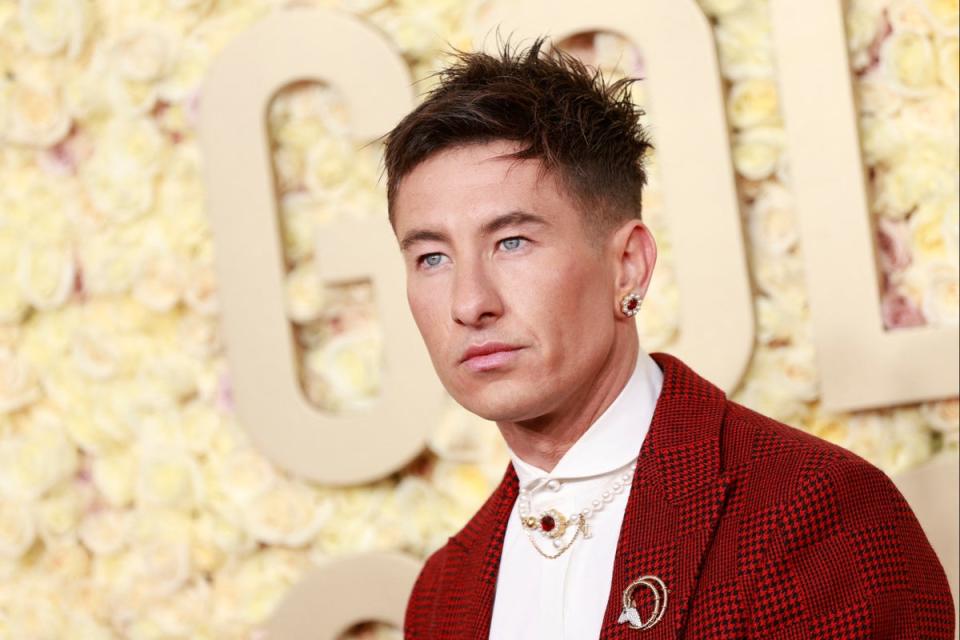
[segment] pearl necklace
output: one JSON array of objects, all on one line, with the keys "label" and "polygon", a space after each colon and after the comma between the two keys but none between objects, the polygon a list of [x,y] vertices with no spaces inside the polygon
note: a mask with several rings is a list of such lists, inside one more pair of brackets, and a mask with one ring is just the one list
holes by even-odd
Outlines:
[{"label": "pearl necklace", "polygon": [[[530,515],[530,490],[524,489],[519,491],[518,514],[527,534],[536,551],[545,558],[552,559],[557,558],[570,548],[579,536],[586,538],[592,537],[588,524],[589,520],[631,484],[637,463],[633,462],[627,471],[621,474],[602,491],[599,498],[593,500],[590,505],[569,517],[552,508],[542,512],[538,516]],[[532,535],[534,530],[551,539],[558,552],[551,555],[540,549]],[[577,529],[568,543],[563,541],[564,534],[574,524]]]}]

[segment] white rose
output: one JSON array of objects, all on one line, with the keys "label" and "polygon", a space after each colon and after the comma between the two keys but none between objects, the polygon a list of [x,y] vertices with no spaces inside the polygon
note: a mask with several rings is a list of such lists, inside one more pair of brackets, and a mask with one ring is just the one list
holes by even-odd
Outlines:
[{"label": "white rose", "polygon": [[324,309],[325,299],[325,287],[319,276],[316,266],[313,261],[308,259],[298,264],[286,275],[285,290],[285,295],[288,317],[294,322],[300,324],[308,323],[318,318]]},{"label": "white rose", "polygon": [[489,457],[496,448],[496,441],[503,438],[494,424],[475,415],[456,405],[451,405],[446,409],[440,422],[428,436],[427,445],[438,457],[451,461],[468,463],[480,461]]},{"label": "white rose", "polygon": [[352,151],[349,144],[344,140],[327,135],[321,138],[312,145],[306,155],[306,162],[304,180],[306,186],[312,194],[318,197],[329,197],[331,193],[342,187],[343,183],[347,180],[349,168],[352,164],[351,159]]},{"label": "white rose", "polygon": [[880,54],[883,71],[896,88],[906,96],[921,97],[928,94],[937,82],[937,62],[932,43],[928,37],[915,31],[899,31],[891,35],[882,45]]},{"label": "white rose", "polygon": [[655,270],[638,316],[637,328],[642,343],[648,351],[661,350],[676,337],[679,323],[679,293],[673,272],[664,264]]},{"label": "white rose", "polygon": [[61,245],[36,246],[31,244],[23,247],[17,266],[17,282],[24,298],[36,309],[47,311],[61,307],[73,292],[75,273],[73,253],[69,248]]},{"label": "white rose", "polygon": [[163,535],[137,543],[132,549],[134,561],[134,570],[146,591],[159,596],[170,595],[180,589],[190,576],[191,570],[190,548],[187,541],[178,537],[165,538]]},{"label": "white rose", "polygon": [[264,493],[277,483],[278,477],[272,466],[262,455],[251,449],[243,448],[233,451],[217,462],[217,473],[222,490],[238,505],[244,505],[254,498]]},{"label": "white rose", "polygon": [[154,249],[147,252],[139,264],[135,274],[131,293],[134,299],[153,311],[166,312],[175,307],[182,297],[185,286],[185,270],[179,257],[169,250]]},{"label": "white rose", "polygon": [[93,484],[110,505],[120,508],[129,505],[133,499],[134,489],[134,481],[137,469],[137,461],[130,449],[126,448],[93,458],[92,477]]},{"label": "white rose", "polygon": [[19,3],[21,25],[28,44],[33,51],[42,55],[52,55],[66,47],[68,57],[74,58],[82,49],[87,31],[87,3],[83,0],[23,0]]},{"label": "white rose", "polygon": [[41,395],[41,390],[32,368],[24,359],[10,350],[0,349],[0,414],[17,410],[40,399]]},{"label": "white rose", "polygon": [[191,264],[188,268],[188,276],[183,293],[183,299],[187,306],[201,316],[212,317],[217,315],[220,309],[218,294],[218,286],[217,275],[211,263],[205,262]]},{"label": "white rose", "polygon": [[924,292],[922,303],[923,312],[928,321],[934,324],[945,325],[955,325],[960,323],[960,271],[955,263],[951,264],[945,261],[937,261],[927,264],[927,287]]},{"label": "white rose", "polygon": [[69,132],[72,120],[59,95],[55,85],[42,85],[28,81],[19,81],[11,87],[7,100],[7,137],[10,141],[36,147],[49,147],[62,140]]},{"label": "white rose", "polygon": [[932,441],[928,430],[918,411],[914,409],[901,409],[893,410],[885,409],[880,411],[859,412],[851,416],[847,423],[847,437],[841,444],[879,467],[890,475],[906,470],[928,459],[932,453]]},{"label": "white rose", "polygon": [[202,488],[200,475],[195,461],[189,454],[173,449],[156,449],[142,453],[137,482],[137,501],[141,504],[187,509],[194,507],[202,499]]},{"label": "white rose", "polygon": [[144,82],[152,82],[165,75],[171,64],[173,52],[177,47],[175,36],[171,31],[156,24],[145,23],[129,29],[117,37],[111,45],[113,57],[120,73],[124,78]]},{"label": "white rose", "polygon": [[323,207],[313,195],[305,191],[295,191],[283,195],[280,206],[283,223],[283,237],[285,253],[289,260],[298,262],[305,259],[313,254],[317,229],[320,224],[332,218],[328,209]]},{"label": "white rose", "polygon": [[11,232],[6,231],[0,228],[0,324],[14,325],[18,323],[29,308],[29,304],[23,297],[19,287],[16,282],[16,266],[19,261],[20,245],[22,241]]},{"label": "white rose", "polygon": [[306,368],[309,373],[322,379],[328,384],[335,400],[354,408],[365,406],[372,402],[380,387],[380,364],[382,336],[378,330],[370,329],[364,330],[360,329],[332,337],[322,348],[307,353],[305,359]]},{"label": "white rose", "polygon": [[768,296],[760,295],[755,298],[757,321],[757,338],[763,344],[770,346],[781,346],[785,344],[793,344],[805,337],[804,335],[808,322],[804,301],[791,296]]},{"label": "white rose", "polygon": [[80,540],[86,548],[96,555],[109,555],[120,551],[127,543],[133,522],[131,513],[125,510],[107,509],[100,509],[87,514],[80,523],[78,533]]},{"label": "white rose", "polygon": [[765,182],[749,212],[749,228],[752,241],[757,249],[776,255],[782,255],[795,247],[799,239],[793,199],[790,191],[775,182]]},{"label": "white rose", "polygon": [[925,12],[931,22],[937,30],[946,35],[956,35],[960,18],[957,17],[960,12],[960,3],[956,0],[915,0],[921,10]]},{"label": "white rose", "polygon": [[179,421],[185,441],[182,445],[195,454],[202,454],[207,452],[214,437],[224,427],[222,418],[212,407],[205,403],[193,399],[181,410]]},{"label": "white rose", "polygon": [[960,84],[960,48],[958,48],[958,38],[945,38],[939,43],[938,54],[940,80],[944,86],[948,87],[955,95],[960,89],[957,85]]},{"label": "white rose", "polygon": [[89,486],[79,483],[65,483],[45,497],[36,505],[35,520],[40,536],[48,547],[60,544],[74,544],[76,536],[76,529],[82,513],[89,507],[93,499],[93,492]]},{"label": "white rose", "polygon": [[28,504],[9,500],[0,500],[0,557],[15,559],[23,555],[32,545],[36,536],[36,527],[33,514]]},{"label": "white rose", "polygon": [[929,34],[931,25],[924,11],[916,0],[892,0],[886,10],[887,16],[894,31],[911,31],[924,34]]},{"label": "white rose", "polygon": [[128,291],[132,283],[136,267],[140,260],[138,239],[131,237],[131,229],[113,228],[103,233],[86,237],[78,248],[78,261],[83,279],[83,291],[89,296],[122,294]]},{"label": "white rose", "polygon": [[768,178],[777,170],[783,155],[785,144],[785,135],[782,129],[771,127],[757,127],[740,132],[735,138],[733,153],[733,160],[736,170],[745,178],[756,181]]},{"label": "white rose", "polygon": [[73,335],[70,347],[70,352],[78,371],[95,380],[106,380],[117,374],[120,366],[121,353],[115,337],[104,332],[90,328],[80,328]]},{"label": "white rose", "polygon": [[774,72],[771,37],[771,27],[766,6],[750,2],[739,10],[720,16],[715,32],[722,75],[731,80],[761,77],[772,77]]},{"label": "white rose", "polygon": [[754,378],[748,378],[747,382],[738,389],[732,397],[735,401],[758,412],[793,426],[798,426],[806,420],[809,413],[809,407],[799,399],[788,392],[767,381]]},{"label": "white rose", "polygon": [[735,12],[744,5],[744,0],[698,0],[698,3],[706,14],[713,16],[719,16]]},{"label": "white rose", "polygon": [[934,401],[922,403],[920,407],[921,414],[927,424],[937,431],[945,434],[954,433],[960,430],[960,398],[951,398],[944,400]]},{"label": "white rose", "polygon": [[902,147],[887,167],[879,166],[873,182],[874,194],[874,207],[883,215],[900,220],[924,201],[949,195],[955,193],[958,162],[956,157],[956,146],[947,141],[930,137],[915,136],[909,144]]},{"label": "white rose", "polygon": [[[857,96],[857,103],[859,111],[863,114],[878,116],[873,118],[861,117],[861,123],[865,121],[873,123],[892,123],[892,118],[886,117],[895,115],[903,105],[906,98],[878,73],[874,72],[863,76],[854,86]],[[861,125],[861,131],[865,128]]]},{"label": "white rose", "polygon": [[27,431],[15,435],[0,442],[0,488],[8,495],[27,500],[37,499],[56,484],[73,473],[77,466],[76,450],[67,438],[64,429],[48,411],[32,420]]},{"label": "white rose", "polygon": [[193,313],[185,313],[180,315],[179,321],[178,334],[179,343],[187,354],[200,359],[206,360],[214,356],[221,351],[223,344],[219,320]]},{"label": "white rose", "polygon": [[751,78],[736,82],[730,91],[728,98],[728,116],[732,125],[738,128],[744,129],[752,127],[778,125],[780,120],[778,91],[775,81],[771,78]]},{"label": "white rose", "polygon": [[180,103],[184,102],[197,93],[206,71],[215,53],[208,44],[200,38],[188,35],[172,53],[169,72],[157,85],[159,97],[170,103]]},{"label": "white rose", "polygon": [[320,504],[314,491],[303,485],[291,482],[274,483],[271,488],[251,499],[244,511],[246,527],[255,538],[268,544],[298,547],[305,545],[314,537],[332,512],[332,505],[328,503]]}]

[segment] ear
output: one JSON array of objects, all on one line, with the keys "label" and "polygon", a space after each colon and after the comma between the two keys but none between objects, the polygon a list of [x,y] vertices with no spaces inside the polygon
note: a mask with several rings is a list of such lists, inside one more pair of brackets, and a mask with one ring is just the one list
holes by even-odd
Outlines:
[{"label": "ear", "polygon": [[633,291],[644,298],[652,276],[657,256],[657,247],[652,234],[648,227],[639,219],[631,219],[614,232],[612,239],[612,248],[614,253],[616,278],[615,287],[619,295],[616,303],[619,309],[619,299]]}]

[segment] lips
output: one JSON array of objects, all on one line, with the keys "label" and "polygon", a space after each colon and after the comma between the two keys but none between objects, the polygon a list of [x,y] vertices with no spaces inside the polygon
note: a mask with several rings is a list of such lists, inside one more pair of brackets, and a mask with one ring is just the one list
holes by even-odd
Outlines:
[{"label": "lips", "polygon": [[488,342],[477,345],[473,345],[466,350],[460,362],[463,363],[475,358],[501,352],[515,351],[521,347],[499,342]]}]

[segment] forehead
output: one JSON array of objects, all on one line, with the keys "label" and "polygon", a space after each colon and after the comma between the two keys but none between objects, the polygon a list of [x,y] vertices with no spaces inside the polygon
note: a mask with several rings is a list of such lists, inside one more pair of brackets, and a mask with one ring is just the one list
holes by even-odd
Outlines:
[{"label": "forehead", "polygon": [[435,153],[419,164],[399,182],[393,205],[395,229],[399,237],[404,230],[414,226],[441,225],[479,226],[487,218],[507,211],[520,210],[534,212],[561,225],[568,217],[572,222],[579,214],[576,204],[561,188],[553,172],[544,170],[539,159],[520,160],[504,156],[521,148],[519,143],[502,140],[456,147]]}]

